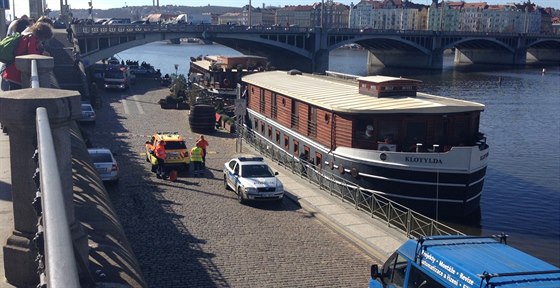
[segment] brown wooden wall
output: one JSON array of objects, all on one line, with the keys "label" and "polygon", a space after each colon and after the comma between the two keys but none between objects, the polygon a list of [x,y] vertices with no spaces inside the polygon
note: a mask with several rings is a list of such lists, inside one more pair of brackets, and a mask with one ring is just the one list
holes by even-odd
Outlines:
[{"label": "brown wooden wall", "polygon": [[317,108],[317,137],[316,141],[328,148],[336,148],[331,146],[335,143],[331,143],[331,134],[332,116],[330,111],[325,110]]},{"label": "brown wooden wall", "polygon": [[335,125],[334,129],[335,133],[335,147],[332,148],[339,147],[352,147],[352,133],[353,135],[352,119],[345,115],[335,115],[333,124]]},{"label": "brown wooden wall", "polygon": [[291,120],[291,105],[292,101],[291,98],[286,97],[282,95],[278,94],[277,97],[278,105],[277,116],[277,120],[281,125],[285,127],[290,128]]}]

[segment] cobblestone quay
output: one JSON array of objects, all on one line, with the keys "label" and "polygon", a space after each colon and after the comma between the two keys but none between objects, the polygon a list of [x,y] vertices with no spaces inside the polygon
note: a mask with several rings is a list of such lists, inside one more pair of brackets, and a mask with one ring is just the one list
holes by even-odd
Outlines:
[{"label": "cobblestone quay", "polygon": [[[188,126],[188,110],[162,110],[156,102],[170,93],[168,89],[157,87],[157,83],[142,81],[125,92],[99,90],[103,102],[101,108],[97,110],[97,124],[84,127],[94,147],[110,147],[117,155],[121,178],[119,182],[108,187],[109,194],[146,279],[150,287],[365,287],[369,278],[369,266],[374,260],[290,200],[286,198],[280,205],[276,203],[239,204],[234,193],[224,188],[222,167],[235,153],[235,140],[233,135],[219,130],[211,135],[205,135],[209,143],[206,171],[202,177],[194,177],[190,174],[180,173],[178,181],[173,182],[157,179],[151,171],[146,159],[144,143],[154,131],[177,131],[187,139],[187,145],[192,147],[198,135],[191,132]],[[244,152],[251,151],[245,145]]]}]

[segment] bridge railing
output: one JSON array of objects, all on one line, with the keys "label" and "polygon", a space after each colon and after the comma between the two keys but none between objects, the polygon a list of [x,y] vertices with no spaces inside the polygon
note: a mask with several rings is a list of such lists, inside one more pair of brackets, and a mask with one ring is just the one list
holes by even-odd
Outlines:
[{"label": "bridge railing", "polygon": [[80,287],[80,284],[74,249],[69,248],[74,246],[70,229],[70,223],[68,219],[62,189],[60,173],[58,168],[54,143],[46,108],[37,108],[36,122],[38,146],[37,150],[38,158],[38,167],[40,183],[34,205],[40,220],[38,224],[38,231],[34,239],[37,245],[39,266],[40,284],[49,287]]},{"label": "bridge railing", "polygon": [[154,23],[152,24],[126,24],[104,25],[95,25],[73,24],[72,29],[75,36],[101,35],[110,34],[135,33],[155,33],[170,32],[193,33],[201,33],[205,32],[214,33],[260,33],[264,32],[277,33],[301,33],[312,32],[318,28],[295,27],[267,26],[220,25],[200,24],[195,25],[183,23],[175,24]]},{"label": "bridge railing", "polygon": [[408,237],[415,237],[435,235],[463,235],[463,233],[444,224],[414,211],[400,204],[380,195],[359,186],[332,173],[326,167],[302,160],[277,147],[269,140],[249,129],[241,129],[242,136],[247,142],[263,155],[268,157],[274,161],[310,183],[314,184],[331,195],[351,204],[357,209],[383,222],[389,227],[393,227],[401,231]]},{"label": "bridge railing", "polygon": [[[274,33],[278,34],[287,33],[310,33],[322,29],[321,27],[278,26],[276,25],[270,26],[256,25],[252,26],[238,25],[229,25],[195,24],[179,23],[175,24],[165,23],[154,23],[150,24],[123,24],[103,25],[75,24],[71,25],[76,36],[82,36],[104,34],[133,33],[151,33],[172,32],[195,33],[211,32],[218,33]],[[416,30],[404,29],[384,29],[362,28],[325,28],[326,33],[332,35],[352,34],[359,35],[402,35],[425,36],[435,35],[442,36],[451,36],[516,37],[522,36],[529,37],[537,37],[558,38],[559,35],[535,33],[499,32],[457,31]]]}]

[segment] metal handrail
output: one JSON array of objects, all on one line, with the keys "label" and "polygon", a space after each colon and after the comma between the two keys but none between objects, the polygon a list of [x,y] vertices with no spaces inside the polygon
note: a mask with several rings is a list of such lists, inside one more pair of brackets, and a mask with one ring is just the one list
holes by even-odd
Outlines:
[{"label": "metal handrail", "polygon": [[430,218],[385,197],[363,188],[324,169],[320,165],[316,165],[298,158],[284,150],[277,147],[271,141],[249,129],[243,128],[241,132],[246,142],[251,145],[263,155],[268,157],[279,165],[289,170],[307,181],[316,185],[322,190],[328,191],[330,195],[340,198],[344,202],[348,202],[354,205],[356,209],[368,214],[373,218],[378,219],[387,224],[388,227],[393,227],[406,234],[407,237],[417,237],[435,235],[464,235],[464,233],[442,223]]},{"label": "metal handrail", "polygon": [[39,231],[44,231],[45,270],[47,287],[80,287],[77,265],[76,265],[69,223],[65,208],[61,181],[57,161],[51,129],[46,108],[41,107],[36,110],[37,114],[36,117],[39,161],[42,221]]},{"label": "metal handrail", "polygon": [[31,88],[39,88],[40,86],[38,69],[37,62],[36,60],[32,60],[31,63]]}]

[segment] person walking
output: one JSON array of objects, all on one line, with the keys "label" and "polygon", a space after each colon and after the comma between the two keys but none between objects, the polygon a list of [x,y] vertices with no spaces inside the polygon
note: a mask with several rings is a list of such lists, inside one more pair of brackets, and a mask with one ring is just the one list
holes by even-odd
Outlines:
[{"label": "person walking", "polygon": [[[33,25],[31,30],[31,34],[23,35],[21,38],[15,51],[15,55],[18,56],[33,54],[43,55],[45,51],[42,42],[51,39],[53,36],[52,28],[48,23],[40,22]],[[1,86],[3,91],[22,89],[21,76],[21,72],[16,67],[15,62],[14,62],[7,66],[2,74],[2,84]]]},{"label": "person walking", "polygon": [[193,170],[194,176],[198,176],[198,174],[202,173],[202,167],[203,151],[201,147],[200,148],[198,143],[197,142],[196,146],[191,149],[190,154],[190,158],[191,162],[193,165]]},{"label": "person walking", "polygon": [[164,140],[160,140],[156,146],[155,151],[154,149],[155,156],[157,159],[157,164],[156,177],[161,179],[165,179],[167,178],[165,168],[165,160],[167,155],[166,153],[165,144],[166,144]]},{"label": "person walking", "polygon": [[206,160],[205,162],[206,156],[207,150],[206,150],[209,144],[202,134],[196,142],[197,146],[199,146],[202,150],[202,168],[206,168],[205,166]]}]

